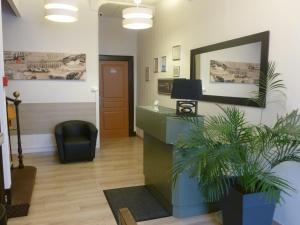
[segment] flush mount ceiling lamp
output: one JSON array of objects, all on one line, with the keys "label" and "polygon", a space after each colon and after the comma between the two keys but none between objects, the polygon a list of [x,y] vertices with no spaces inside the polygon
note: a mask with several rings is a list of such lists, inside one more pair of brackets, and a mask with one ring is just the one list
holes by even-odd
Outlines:
[{"label": "flush mount ceiling lamp", "polygon": [[126,19],[137,18],[141,18],[152,19],[153,15],[153,13],[152,9],[143,7],[131,7],[123,10],[123,18]]},{"label": "flush mount ceiling lamp", "polygon": [[152,19],[138,18],[132,18],[128,19],[124,19],[123,22],[123,27],[127,29],[136,29],[134,30],[143,29],[147,29],[152,27],[153,26],[153,22]]},{"label": "flush mount ceiling lamp", "polygon": [[45,18],[51,21],[57,22],[68,23],[74,22],[78,20],[78,0],[47,0],[45,5],[46,13]]},{"label": "flush mount ceiling lamp", "polygon": [[147,29],[152,27],[153,25],[153,20],[152,22],[153,15],[153,11],[151,8],[139,7],[140,3],[141,5],[141,0],[134,0],[137,6],[124,9],[123,12],[123,27],[127,29]]}]

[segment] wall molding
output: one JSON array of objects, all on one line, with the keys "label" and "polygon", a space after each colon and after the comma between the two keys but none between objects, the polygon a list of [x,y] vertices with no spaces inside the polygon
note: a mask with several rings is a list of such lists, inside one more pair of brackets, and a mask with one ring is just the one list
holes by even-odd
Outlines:
[{"label": "wall molding", "polygon": [[20,17],[21,17],[20,9],[19,4],[19,0],[7,0],[8,3],[12,10],[15,15],[15,16]]},{"label": "wall molding", "polygon": [[[23,152],[24,154],[31,153],[40,153],[51,152],[55,152],[57,148],[55,138],[53,134],[35,134],[31,135],[21,135],[22,147]],[[17,136],[12,134],[11,139],[11,143],[13,155],[18,153],[17,140]],[[98,149],[100,148],[100,144],[98,139],[96,147]]]},{"label": "wall molding", "polygon": [[[55,152],[56,150],[56,146],[52,145],[47,145],[49,146],[24,146],[24,147],[22,146],[23,153],[34,153],[51,152]],[[18,153],[18,149],[14,147],[13,149],[12,147],[12,150],[13,154],[17,154]]]}]

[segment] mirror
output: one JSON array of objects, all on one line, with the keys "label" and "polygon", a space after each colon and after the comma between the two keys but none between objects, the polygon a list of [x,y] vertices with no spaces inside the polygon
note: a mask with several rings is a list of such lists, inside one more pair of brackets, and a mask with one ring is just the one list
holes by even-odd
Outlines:
[{"label": "mirror", "polygon": [[265,107],[265,99],[263,105],[259,105],[250,99],[256,96],[254,96],[253,92],[260,92],[260,94],[264,93],[264,89],[259,85],[267,74],[268,64],[269,36],[269,31],[260,33],[232,40],[204,47],[191,50],[191,79],[202,79],[203,93],[200,101],[207,101],[230,104],[261,107]]}]

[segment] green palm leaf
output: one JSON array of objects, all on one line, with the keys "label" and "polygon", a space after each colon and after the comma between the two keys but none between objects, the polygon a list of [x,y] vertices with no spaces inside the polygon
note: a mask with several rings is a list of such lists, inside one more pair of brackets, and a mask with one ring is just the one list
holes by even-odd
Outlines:
[{"label": "green palm leaf", "polygon": [[264,192],[268,198],[273,201],[279,201],[278,194],[281,191],[288,194],[294,190],[287,181],[279,177],[271,170],[276,166],[283,162],[290,161],[300,162],[300,116],[298,111],[294,111],[278,119],[274,126],[270,127],[263,125],[254,126],[247,123],[244,113],[236,107],[221,107],[222,114],[214,116],[208,116],[204,123],[199,123],[199,119],[191,118],[183,118],[189,121],[192,125],[190,132],[180,138],[177,144],[177,155],[181,156],[177,159],[173,169],[174,185],[179,175],[187,171],[192,177],[196,177],[207,201],[212,202],[217,201],[227,195],[231,188],[235,187],[245,193],[249,193]]},{"label": "green palm leaf", "polygon": [[276,66],[275,62],[270,61],[268,65],[267,75],[262,72],[261,72],[259,84],[258,82],[257,87],[258,90],[256,91],[251,92],[251,93],[254,97],[249,100],[253,102],[254,102],[259,106],[264,107],[266,103],[266,99],[267,93],[269,94],[277,92],[285,96],[285,93],[282,91],[286,88],[283,80],[281,79],[280,78],[281,74],[276,72]]}]

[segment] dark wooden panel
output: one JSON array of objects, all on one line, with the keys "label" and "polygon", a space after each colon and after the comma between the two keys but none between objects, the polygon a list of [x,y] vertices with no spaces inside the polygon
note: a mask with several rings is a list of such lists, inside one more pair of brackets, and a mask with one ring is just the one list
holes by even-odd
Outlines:
[{"label": "dark wooden panel", "polygon": [[172,145],[166,144],[159,140],[153,137],[147,133],[144,133],[144,167],[145,183],[147,187],[152,193],[168,211],[172,214],[172,177],[171,173],[172,169],[172,158],[173,156]]},{"label": "dark wooden panel", "polygon": [[107,101],[103,102],[103,107],[106,108],[122,108],[127,106],[123,104],[125,103],[124,102],[118,101]]},{"label": "dark wooden panel", "polygon": [[136,136],[136,132],[134,130],[134,109],[135,111],[134,102],[134,57],[132,56],[123,56],[117,55],[119,56],[113,55],[99,55],[99,60],[100,62],[107,61],[127,61],[128,63],[128,109],[129,115],[128,113],[129,119],[129,136]]},{"label": "dark wooden panel", "polygon": [[128,97],[128,62],[120,61],[106,61],[100,63],[100,79],[101,99],[100,109],[101,121],[100,125],[101,129],[100,135],[103,137],[120,137],[129,136]]}]

